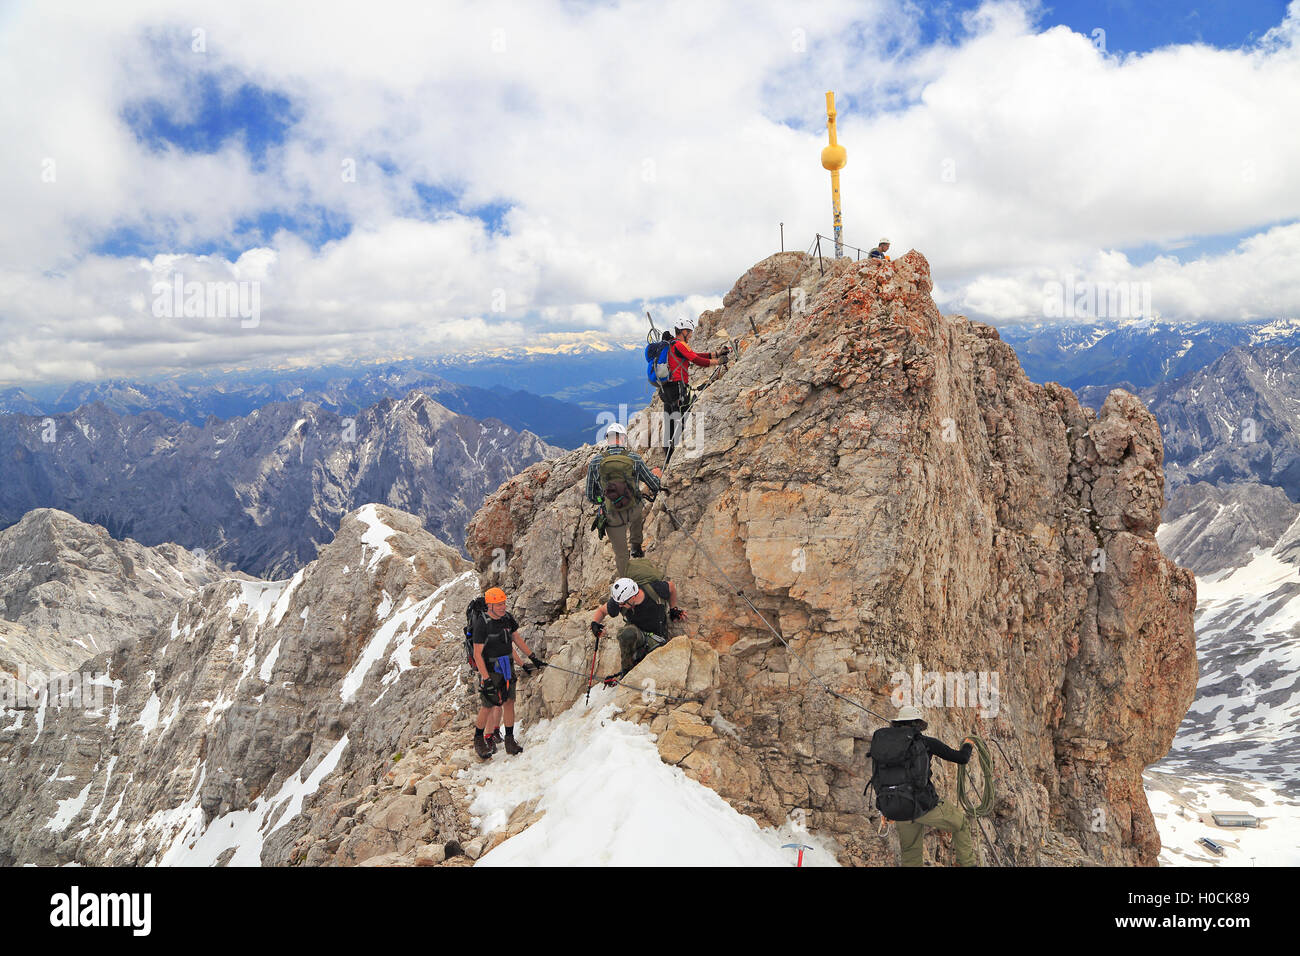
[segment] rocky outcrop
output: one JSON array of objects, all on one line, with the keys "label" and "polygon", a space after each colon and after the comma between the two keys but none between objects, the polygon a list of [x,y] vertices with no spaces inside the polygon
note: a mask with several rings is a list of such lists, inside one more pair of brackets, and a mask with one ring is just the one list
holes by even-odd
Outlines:
[{"label": "rocky outcrop", "polygon": [[1158,534],[1162,550],[1178,563],[1201,575],[1237,568],[1246,565],[1257,550],[1271,550],[1300,514],[1300,506],[1290,500],[1281,488],[1250,482],[1225,482],[1217,485],[1206,482],[1194,482],[1180,486],[1170,495],[1164,511],[1165,521]]},{"label": "rocky outcrop", "polygon": [[[179,605],[207,582],[226,572],[201,556],[169,543],[150,549],[132,540],[116,541],[102,527],[88,525],[63,512],[51,509],[36,509],[0,534],[0,681],[0,699],[26,708],[29,694],[52,673],[71,670],[93,656],[144,636],[171,620]],[[21,679],[29,687],[20,695],[14,682]]]},{"label": "rocky outcrop", "polygon": [[[1062,387],[1032,385],[995,329],[936,311],[926,259],[913,251],[891,265],[776,254],[745,273],[717,310],[703,314],[695,343],[707,348],[738,339],[739,355],[702,393],[668,474],[668,494],[648,514],[647,551],[677,584],[691,619],[678,640],[647,658],[628,679],[664,681],[665,657],[678,662],[668,683],[685,702],[627,692],[628,714],[660,732],[661,754],[759,820],[777,824],[798,811],[816,832],[839,842],[842,863],[891,863],[896,851],[873,827],[874,810],[864,796],[867,743],[879,720],[824,691],[822,685],[889,716],[907,677],[917,673],[932,733],[954,743],[973,731],[994,742],[1000,798],[989,828],[1000,861],[1029,864],[1086,859],[1107,864],[1153,864],[1160,845],[1141,785],[1142,769],[1165,753],[1195,689],[1194,578],[1162,555],[1154,538],[1163,504],[1162,444],[1156,422],[1134,395],[1114,391],[1097,414]],[[485,579],[504,585],[530,621],[543,621],[555,661],[583,673],[592,651],[586,622],[613,578],[612,556],[588,529],[590,514],[582,497],[589,448],[534,465],[491,494],[468,528],[467,545]],[[536,713],[551,714],[576,696],[583,679],[549,671]],[[981,707],[955,698],[966,677],[999,691]],[[647,447],[658,405],[632,421],[633,445]],[[737,597],[741,589],[790,644],[782,645]],[[953,797],[952,769],[935,762],[940,789]]]},{"label": "rocky outcrop", "polygon": [[423,529],[418,518],[371,504],[344,518],[338,535],[313,562],[286,581],[215,580],[180,606],[173,621],[81,666],[82,686],[100,693],[72,698],[51,686],[26,718],[0,728],[0,865],[81,863],[90,865],[347,863],[402,862],[464,862],[475,835],[453,767],[466,764],[474,697],[461,679],[463,610],[479,583],[467,560]]},{"label": "rocky outcrop", "polygon": [[[1093,413],[1061,387],[1032,385],[994,329],[937,313],[926,261],[914,251],[891,265],[774,255],[743,275],[718,309],[701,317],[699,345],[739,344],[734,363],[705,387],[646,528],[649,553],[677,584],[690,621],[630,674],[617,704],[656,735],[660,756],[763,823],[804,822],[847,863],[893,864],[897,853],[862,793],[875,714],[889,715],[914,674],[932,733],[952,743],[975,731],[993,745],[1000,799],[985,827],[992,862],[1152,864],[1160,847],[1141,785],[1142,770],[1165,752],[1195,690],[1194,579],[1163,556],[1155,541],[1164,491],[1160,432],[1138,399],[1117,390]],[[582,696],[592,661],[587,620],[613,578],[612,555],[591,533],[582,492],[589,448],[539,462],[501,484],[470,522],[466,542],[478,569],[423,528],[421,519],[372,503],[342,518],[336,538],[286,582],[214,581],[183,603],[172,621],[81,666],[104,700],[94,707],[49,688],[34,712],[0,728],[0,864],[466,865],[539,818],[538,804],[524,801],[489,836],[476,833],[464,777],[474,696],[462,665],[463,607],[482,585],[504,584],[529,642],[552,663],[520,698],[520,724],[556,714]],[[633,443],[646,446],[657,406],[632,421]],[[616,669],[617,647],[605,640],[597,674]],[[952,768],[936,763],[938,787],[953,798]],[[931,837],[930,852],[951,859],[945,838]],[[744,603],[740,591],[781,634],[778,639]]]},{"label": "rocky outcrop", "polygon": [[459,548],[463,528],[485,494],[509,475],[555,451],[529,432],[517,432],[498,421],[479,421],[454,413],[415,390],[399,401],[385,400],[355,415],[340,415],[303,401],[272,404],[241,417],[195,427],[152,412],[122,417],[99,403],[45,418],[16,415],[0,416],[0,460],[6,461],[6,481],[0,484],[0,526],[12,523],[33,508],[53,506],[102,525],[117,537],[131,536],[147,545],[173,541],[258,576],[289,575],[316,556],[318,547],[331,541],[343,515],[366,502],[380,502],[420,516],[428,530]]}]

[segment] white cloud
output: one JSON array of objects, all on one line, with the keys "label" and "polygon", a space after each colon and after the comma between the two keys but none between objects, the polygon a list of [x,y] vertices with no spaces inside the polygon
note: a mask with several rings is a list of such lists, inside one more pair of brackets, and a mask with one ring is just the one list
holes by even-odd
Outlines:
[{"label": "white cloud", "polygon": [[[968,19],[971,32],[954,46],[920,47],[914,7],[846,1],[781,9],[752,4],[635,5],[322,3],[303,8],[224,0],[175,5],[152,2],[87,4],[74,16],[52,18],[41,4],[11,5],[0,17],[0,113],[9,145],[0,155],[0,381],[130,374],[211,362],[303,361],[522,339],[540,329],[594,329],[639,338],[645,316],[601,304],[670,298],[678,309],[710,302],[752,263],[776,250],[778,220],[792,249],[829,230],[829,185],[817,158],[824,141],[824,89],[837,90],[840,137],[850,153],[842,184],[846,238],[866,246],[888,233],[897,251],[924,251],[949,306],[994,318],[1040,313],[1043,282],[1071,273],[1096,281],[1151,281],[1156,309],[1169,318],[1300,314],[1296,229],[1267,227],[1300,219],[1300,27],[1299,5],[1263,44],[1239,51],[1187,45],[1117,58],[1063,27],[1035,33],[1034,14],[1014,4],[989,4]],[[126,106],[152,96],[183,112],[194,105],[182,80],[203,67],[231,91],[246,81],[288,96],[298,121],[260,169],[234,140],[212,155],[148,151],[121,120]],[[165,228],[178,254],[231,235],[237,223],[269,209],[307,217],[324,208],[353,223],[352,234],[317,249],[284,231],[232,264],[185,255],[146,262],[88,254],[115,227]],[[219,318],[161,324],[149,311],[152,280],[167,265],[196,278],[257,278],[263,318],[255,330]],[[417,180],[463,191],[464,205],[510,204],[501,235],[464,214],[418,220]],[[1187,262],[1164,257],[1134,268],[1118,249],[1254,231],[1234,252]],[[194,28],[205,30],[206,54],[189,49]],[[56,182],[41,182],[45,159],[56,161]],[[356,160],[356,182],[340,175],[344,161]]]},{"label": "white cloud", "polygon": [[[1007,274],[982,276],[937,299],[949,310],[997,320],[1053,317],[1047,309],[1047,298],[1069,288],[1085,294],[1087,284],[1106,291],[1124,284],[1144,286],[1142,297],[1149,298],[1152,314],[1158,318],[1194,320],[1252,320],[1276,317],[1300,318],[1300,270],[1300,223],[1273,228],[1239,242],[1235,248],[1220,255],[1208,255],[1186,262],[1169,255],[1158,256],[1148,263],[1133,265],[1125,254],[1114,251],[1101,252],[1063,268],[1039,267],[1013,270]],[[1119,318],[1138,317],[1133,313]]]}]

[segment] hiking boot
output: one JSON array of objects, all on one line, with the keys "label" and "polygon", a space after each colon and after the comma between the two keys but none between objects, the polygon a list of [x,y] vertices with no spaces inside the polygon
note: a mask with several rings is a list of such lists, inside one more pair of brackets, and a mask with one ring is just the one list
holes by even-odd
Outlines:
[{"label": "hiking boot", "polygon": [[494,751],[503,741],[503,737],[499,728],[490,735],[485,735],[485,739],[487,740]]},{"label": "hiking boot", "polygon": [[639,547],[633,547],[630,552],[630,558],[644,558],[644,552],[643,548]]},{"label": "hiking boot", "polygon": [[524,748],[512,737],[506,737],[504,741],[506,752],[510,755],[516,755],[522,752]]},{"label": "hiking boot", "polygon": [[474,750],[479,758],[485,760],[490,759],[494,753],[495,749],[486,737],[475,737],[474,742]]}]

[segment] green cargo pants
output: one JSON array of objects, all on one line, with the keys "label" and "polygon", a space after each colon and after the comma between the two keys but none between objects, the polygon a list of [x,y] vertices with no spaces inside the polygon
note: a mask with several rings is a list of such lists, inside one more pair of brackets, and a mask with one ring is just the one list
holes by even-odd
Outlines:
[{"label": "green cargo pants", "polygon": [[608,519],[606,530],[611,545],[614,551],[618,576],[624,576],[630,559],[630,549],[639,550],[643,547],[643,507],[638,501],[630,507],[619,511],[607,511]]},{"label": "green cargo pants", "polygon": [[958,865],[964,867],[977,866],[969,820],[966,814],[958,807],[948,804],[941,800],[935,808],[913,821],[895,821],[899,837],[903,867],[923,866],[923,842],[924,828],[928,826],[954,833],[954,846]]},{"label": "green cargo pants", "polygon": [[621,670],[626,673],[647,654],[654,649],[666,642],[666,638],[649,634],[630,624],[623,627],[618,633],[617,638],[621,654]]}]

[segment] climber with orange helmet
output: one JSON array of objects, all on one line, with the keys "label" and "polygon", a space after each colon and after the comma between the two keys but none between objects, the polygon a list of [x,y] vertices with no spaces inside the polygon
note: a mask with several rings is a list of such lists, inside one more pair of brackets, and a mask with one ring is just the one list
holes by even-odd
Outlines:
[{"label": "climber with orange helmet", "polygon": [[481,759],[488,759],[495,753],[497,730],[495,711],[501,710],[504,720],[504,743],[507,754],[519,754],[523,749],[514,738],[514,728],[516,683],[513,652],[516,645],[536,667],[546,666],[531,650],[518,631],[518,623],[507,609],[507,596],[501,588],[493,587],[484,594],[485,612],[474,615],[471,636],[474,666],[480,678],[481,706],[475,722],[474,750]]}]

